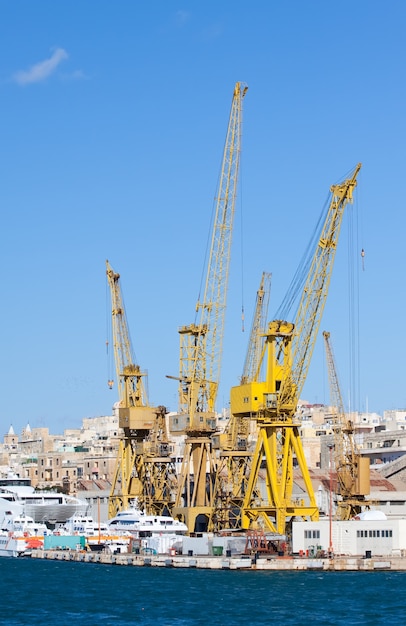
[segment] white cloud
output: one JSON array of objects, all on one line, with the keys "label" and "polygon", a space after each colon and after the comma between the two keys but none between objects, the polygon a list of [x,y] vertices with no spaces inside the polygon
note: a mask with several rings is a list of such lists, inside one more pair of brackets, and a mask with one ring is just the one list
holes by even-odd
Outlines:
[{"label": "white cloud", "polygon": [[18,84],[23,85],[40,82],[46,79],[53,73],[62,61],[68,58],[67,52],[61,48],[57,48],[53,53],[51,57],[32,66],[26,71],[20,71],[15,74],[13,78]]}]

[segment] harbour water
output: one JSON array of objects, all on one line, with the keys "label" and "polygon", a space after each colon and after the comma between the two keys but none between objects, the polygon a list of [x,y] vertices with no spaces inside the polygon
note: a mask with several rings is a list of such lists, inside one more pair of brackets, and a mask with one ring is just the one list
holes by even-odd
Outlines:
[{"label": "harbour water", "polygon": [[406,572],[330,572],[222,571],[112,566],[95,564],[24,559],[0,558],[0,570],[2,604],[0,624],[9,625],[99,625],[186,626],[203,625],[246,626],[252,624],[300,625],[310,623],[329,625],[404,625],[406,612],[403,596]]}]

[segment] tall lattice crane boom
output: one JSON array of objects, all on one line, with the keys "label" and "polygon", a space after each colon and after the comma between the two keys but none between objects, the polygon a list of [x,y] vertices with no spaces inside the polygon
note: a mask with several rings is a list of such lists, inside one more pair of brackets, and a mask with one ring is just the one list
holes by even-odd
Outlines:
[{"label": "tall lattice crane boom", "polygon": [[224,330],[226,302],[233,222],[235,206],[241,147],[242,102],[248,87],[239,81],[235,86],[232,103],[222,162],[219,186],[216,198],[214,221],[203,298],[196,303],[197,323],[180,328],[181,345],[179,403],[179,413],[188,413],[190,421],[190,429],[201,429],[201,413],[214,413],[216,397],[219,381]]},{"label": "tall lattice crane boom", "polygon": [[356,167],[351,177],[342,183],[330,186],[331,199],[326,218],[315,251],[305,285],[303,289],[295,321],[295,330],[292,338],[291,355],[292,366],[288,375],[283,381],[278,400],[280,410],[295,410],[297,401],[304,385],[317,336],[328,292],[345,206],[353,200],[353,191],[357,184],[356,180],[361,167],[360,162]]},{"label": "tall lattice crane boom", "polygon": [[144,406],[148,405],[148,400],[146,390],[143,381],[143,374],[136,362],[130,336],[126,314],[120,286],[120,275],[113,270],[108,261],[106,261],[106,274],[110,288],[112,311],[112,331],[115,362],[117,383],[120,402],[129,406]]},{"label": "tall lattice crane boom", "polygon": [[267,272],[263,272],[261,280],[260,286],[257,292],[254,314],[249,338],[248,347],[241,380],[242,384],[258,379],[259,375],[259,368],[263,357],[264,337],[266,330],[266,322],[267,318],[270,293],[271,274]]},{"label": "tall lattice crane boom", "polygon": [[216,429],[215,406],[219,382],[225,319],[225,315],[232,233],[240,158],[242,118],[242,102],[248,88],[244,83],[236,82],[234,90],[222,162],[220,179],[215,205],[215,213],[203,297],[196,305],[196,323],[179,329],[180,339],[179,411],[181,427],[174,425],[175,420],[179,423],[179,416],[172,420],[172,432],[183,430],[187,436],[179,486],[174,511],[184,518],[191,532],[197,527],[196,521],[199,515],[205,520],[198,527],[206,528],[212,506],[212,489],[214,477],[209,478],[207,486],[206,474],[215,474],[216,462],[210,438]]},{"label": "tall lattice crane boom", "polygon": [[361,512],[366,503],[365,497],[370,491],[369,468],[369,459],[358,454],[355,447],[354,436],[354,422],[346,416],[329,332],[323,331],[324,339],[332,408],[336,411],[333,421],[334,459],[338,485],[338,493],[341,497],[337,503],[337,515],[339,519],[347,520]]}]

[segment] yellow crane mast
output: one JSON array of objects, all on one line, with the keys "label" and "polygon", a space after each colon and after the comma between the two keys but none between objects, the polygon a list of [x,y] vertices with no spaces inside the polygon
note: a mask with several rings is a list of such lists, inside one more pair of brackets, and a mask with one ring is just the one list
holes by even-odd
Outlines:
[{"label": "yellow crane mast", "polygon": [[333,436],[334,446],[333,455],[337,477],[338,495],[342,496],[337,501],[337,518],[341,520],[348,520],[360,513],[366,504],[365,496],[370,493],[370,474],[369,459],[360,455],[356,452],[354,440],[354,425],[352,420],[346,418],[333,351],[329,332],[323,331],[332,407],[336,411],[333,421]]},{"label": "yellow crane mast", "polygon": [[243,372],[241,379],[241,385],[258,380],[259,374],[259,370],[262,360],[263,355],[264,339],[270,294],[271,278],[271,274],[267,272],[263,272],[259,289],[257,290],[256,302],[247,351]]},{"label": "yellow crane mast", "polygon": [[[277,318],[269,323],[265,338],[265,381],[257,380],[231,389],[231,414],[249,417],[256,420],[258,427],[258,438],[253,457],[251,472],[243,502],[242,527],[247,529],[258,524],[273,532],[285,534],[288,521],[296,516],[315,520],[319,515],[299,432],[300,423],[294,419],[298,400],[304,384],[317,335],[327,295],[345,206],[352,201],[356,180],[361,164],[358,164],[350,178],[339,184],[331,186],[331,199],[306,279],[294,324]],[[293,498],[293,467],[300,469],[304,485],[304,493],[302,498]],[[259,480],[263,467],[264,481]]]},{"label": "yellow crane mast", "polygon": [[115,470],[109,500],[109,517],[113,517],[117,512],[128,507],[132,500],[136,498],[143,504],[144,465],[143,454],[143,442],[153,427],[156,417],[156,409],[149,406],[143,379],[145,375],[135,361],[119,281],[120,275],[114,271],[106,260],[106,272],[111,294],[112,316],[112,332],[119,400],[118,412],[119,426],[123,431],[123,436],[120,440]]},{"label": "yellow crane mast", "polygon": [[216,460],[210,437],[216,430],[215,404],[219,382],[231,243],[240,156],[242,116],[242,102],[248,87],[238,81],[234,89],[231,110],[223,156],[219,186],[216,202],[213,229],[203,299],[196,304],[196,323],[180,328],[179,414],[171,419],[171,433],[186,434],[178,491],[173,512],[185,520],[190,532],[197,530],[206,530],[213,503],[213,487],[216,470]]},{"label": "yellow crane mast", "polygon": [[[224,433],[213,436],[213,447],[220,449],[218,466],[214,491],[214,508],[210,523],[210,530],[217,531],[241,527],[241,511],[244,495],[246,491],[251,468],[252,452],[249,448],[249,441],[250,429],[252,421],[244,415],[231,415]],[[242,377],[241,384],[245,384],[258,379],[264,344],[270,292],[271,274],[263,271],[260,284],[256,297],[256,301]]]}]

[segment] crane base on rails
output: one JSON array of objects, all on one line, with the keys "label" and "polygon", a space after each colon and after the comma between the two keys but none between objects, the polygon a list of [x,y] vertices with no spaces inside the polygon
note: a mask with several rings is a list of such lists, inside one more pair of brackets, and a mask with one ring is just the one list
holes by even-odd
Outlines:
[{"label": "crane base on rails", "polygon": [[216,473],[216,459],[210,436],[199,434],[194,437],[187,437],[185,441],[185,447],[175,504],[172,510],[172,515],[187,524],[189,532],[204,532],[208,530],[209,519],[212,512],[213,489],[212,478]]},{"label": "crane base on rails", "polygon": [[[284,421],[269,421],[265,419],[261,422],[258,416],[259,426],[258,439],[246,492],[242,507],[241,526],[246,529],[253,527],[261,520],[264,527],[272,532],[282,534],[286,533],[286,525],[288,520],[294,517],[300,517],[317,521],[319,513],[299,433],[299,424],[294,423],[290,420]],[[293,497],[293,468],[295,464],[300,471],[305,485],[305,492],[301,499]],[[265,492],[258,487],[259,474],[263,466],[265,474]],[[256,493],[253,492],[256,485]]]},{"label": "crane base on rails", "polygon": [[116,466],[109,498],[108,514],[110,518],[114,517],[118,512],[129,507],[134,499],[139,499],[143,491],[143,487],[141,479],[143,472],[143,462],[142,458],[137,452],[136,443],[131,436],[127,436],[120,439],[117,455]]},{"label": "crane base on rails", "polygon": [[153,515],[163,516],[172,514],[171,494],[176,490],[176,468],[174,460],[169,457],[149,456],[147,453],[144,457],[144,475],[143,494],[142,499],[144,503],[144,509]]},{"label": "crane base on rails", "polygon": [[215,493],[214,504],[211,517],[209,523],[209,531],[217,532],[241,528],[241,514],[244,497],[246,492],[252,464],[252,451],[244,450],[221,450],[219,458],[214,493]]}]

